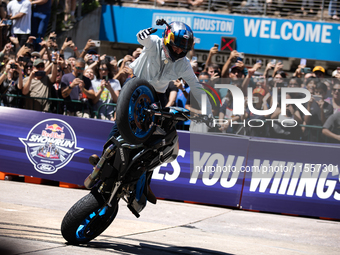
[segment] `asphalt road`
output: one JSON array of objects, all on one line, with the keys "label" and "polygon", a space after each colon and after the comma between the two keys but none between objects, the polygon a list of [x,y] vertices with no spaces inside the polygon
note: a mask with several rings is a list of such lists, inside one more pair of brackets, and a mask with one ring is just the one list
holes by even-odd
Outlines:
[{"label": "asphalt road", "polygon": [[33,255],[75,255],[89,254],[93,255],[110,254],[200,254],[224,255],[233,254],[251,255],[264,254],[286,255],[305,254],[312,255],[317,254],[338,255],[340,248],[340,222],[298,217],[253,212],[159,200],[157,205],[148,204],[138,220],[127,208],[125,202],[121,202],[117,217],[110,227],[100,236],[86,245],[77,246],[67,245],[60,232],[61,221],[69,208],[79,199],[89,192],[85,190],[60,188],[53,186],[31,184],[11,181],[0,181],[0,255],[24,254]]}]

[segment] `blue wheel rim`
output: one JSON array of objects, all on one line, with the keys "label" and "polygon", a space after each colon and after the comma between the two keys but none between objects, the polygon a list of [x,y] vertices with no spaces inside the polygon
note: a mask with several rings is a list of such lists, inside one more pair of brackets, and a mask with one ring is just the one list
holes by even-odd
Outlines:
[{"label": "blue wheel rim", "polygon": [[129,125],[132,132],[135,136],[139,138],[143,138],[147,136],[151,132],[151,128],[153,124],[155,118],[154,116],[150,117],[151,116],[143,114],[143,109],[148,109],[151,104],[155,102],[154,96],[151,90],[146,85],[141,85],[135,89],[131,96],[129,103]]},{"label": "blue wheel rim", "polygon": [[76,231],[76,238],[79,240],[85,240],[95,234],[95,232],[93,232],[99,228],[95,228],[92,232],[91,228],[88,228],[89,225],[93,220],[96,215],[98,215],[98,217],[94,220],[98,220],[99,217],[101,220],[109,208],[106,205],[101,211],[101,208],[91,213],[80,225]]}]

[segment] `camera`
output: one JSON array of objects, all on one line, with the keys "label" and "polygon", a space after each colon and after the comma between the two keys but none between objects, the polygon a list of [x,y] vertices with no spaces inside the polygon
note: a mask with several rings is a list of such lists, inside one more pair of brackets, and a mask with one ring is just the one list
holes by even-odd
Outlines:
[{"label": "camera", "polygon": [[43,77],[47,74],[46,73],[45,71],[37,71],[36,73],[35,71],[35,76],[38,77]]},{"label": "camera", "polygon": [[56,37],[50,37],[51,40],[55,42],[56,41]]},{"label": "camera", "polygon": [[214,73],[221,77],[221,72],[218,70],[214,70]]},{"label": "camera", "polygon": [[93,61],[98,61],[98,56],[96,55],[92,55],[91,58]]},{"label": "camera", "polygon": [[311,68],[309,67],[304,67],[306,68],[301,68],[301,73],[308,74],[306,73],[311,73]]},{"label": "camera", "polygon": [[17,69],[17,65],[15,63],[11,63],[10,66],[11,69]]},{"label": "camera", "polygon": [[19,56],[18,61],[20,61],[28,63],[30,60],[30,58],[28,57],[20,57]]}]

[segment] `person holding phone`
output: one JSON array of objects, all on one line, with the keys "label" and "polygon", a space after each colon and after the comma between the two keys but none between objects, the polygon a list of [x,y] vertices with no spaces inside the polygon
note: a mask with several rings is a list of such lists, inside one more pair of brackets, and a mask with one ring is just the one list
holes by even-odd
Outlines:
[{"label": "person holding phone", "polygon": [[51,88],[56,79],[57,75],[57,62],[53,62],[52,67],[52,71],[50,75],[46,75],[45,70],[45,64],[42,59],[38,58],[33,63],[33,68],[29,76],[25,78],[23,82],[24,84],[23,88],[22,93],[32,98],[25,100],[25,108],[33,110],[40,111],[48,112],[50,107],[50,103],[48,100],[38,99],[33,99],[37,97],[42,98],[49,98],[51,93]]},{"label": "person holding phone", "polygon": [[90,79],[83,75],[83,72],[85,68],[85,60],[82,58],[78,58],[75,62],[72,72],[64,75],[61,80],[61,85],[62,97],[69,101],[74,100],[82,100],[83,104],[79,103],[75,103],[69,102],[66,103],[66,115],[70,116],[74,116],[86,118],[90,118],[90,108],[88,103],[88,99],[92,100],[96,97]]},{"label": "person holding phone", "polygon": [[[21,95],[21,91],[23,86],[23,77],[20,66],[16,63],[14,59],[9,59],[5,64],[5,70],[0,76],[0,94],[12,94]],[[18,100],[17,101],[15,97],[11,97],[7,96],[2,98],[3,100],[3,104],[6,106],[13,107],[22,108],[22,99],[18,98]]]},{"label": "person holding phone", "polygon": [[[308,125],[323,126],[329,116],[333,114],[333,106],[324,100],[327,93],[327,85],[322,82],[318,82],[315,88],[315,92],[312,96],[310,100],[306,104],[306,108],[312,115],[304,115],[304,125]],[[307,129],[305,132],[305,137],[309,137],[309,141],[318,141],[318,130],[314,129]]]},{"label": "person holding phone", "polygon": [[114,110],[114,106],[108,105],[101,107],[101,105],[111,103],[117,103],[118,98],[121,88],[120,82],[116,79],[113,79],[113,67],[108,61],[102,60],[99,63],[99,67],[96,73],[96,79],[92,79],[92,86],[94,90],[95,94],[95,98],[93,99],[94,109],[96,111],[100,110],[99,117],[102,119],[108,119],[113,120]]}]

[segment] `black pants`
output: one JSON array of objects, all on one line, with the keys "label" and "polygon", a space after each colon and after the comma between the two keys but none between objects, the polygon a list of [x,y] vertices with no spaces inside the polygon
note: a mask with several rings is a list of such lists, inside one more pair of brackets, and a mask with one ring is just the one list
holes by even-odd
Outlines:
[{"label": "black pants", "polygon": [[17,34],[15,35],[19,38],[18,39],[20,46],[21,47],[27,42],[29,35],[30,34]]}]

